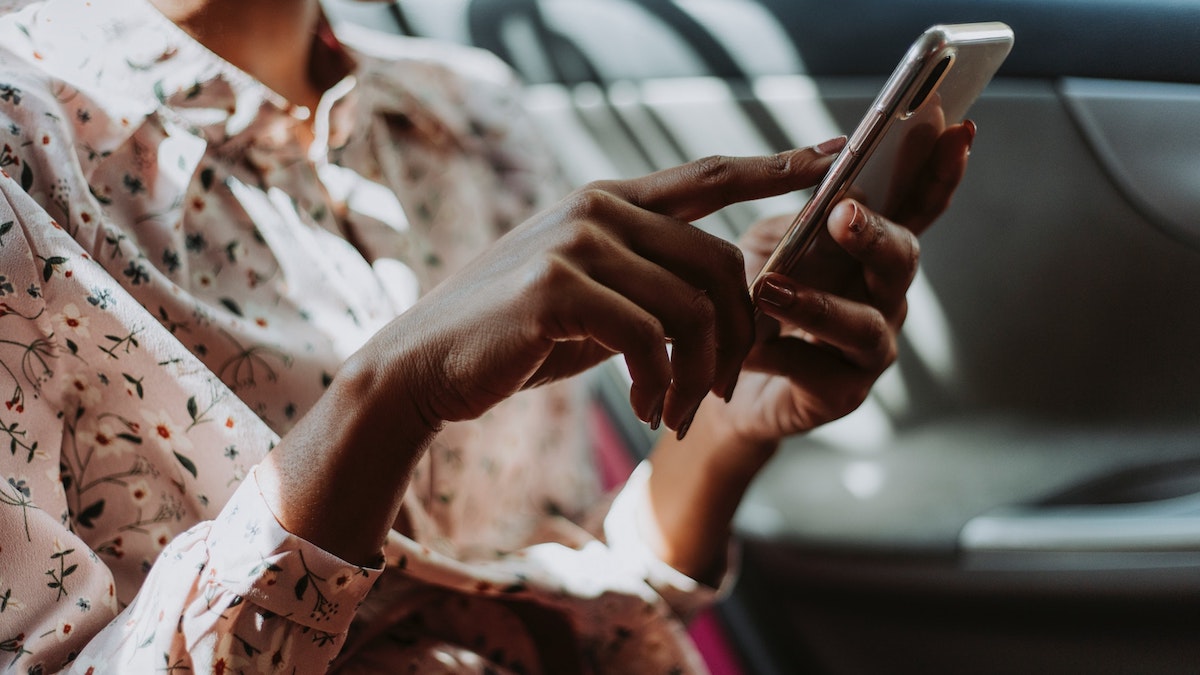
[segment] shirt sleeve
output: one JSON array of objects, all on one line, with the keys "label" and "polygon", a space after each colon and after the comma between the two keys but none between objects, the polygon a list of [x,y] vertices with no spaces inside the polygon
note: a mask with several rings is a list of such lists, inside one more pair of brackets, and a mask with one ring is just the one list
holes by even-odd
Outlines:
[{"label": "shirt sleeve", "polygon": [[353,566],[284,531],[271,514],[249,471],[278,438],[172,335],[83,250],[72,237],[6,173],[0,179],[0,448],[0,660],[3,668],[34,672],[153,672],[160,669],[218,673],[237,665],[248,672],[263,672],[287,665],[287,672],[322,673],[340,648],[348,625],[378,572]]},{"label": "shirt sleeve", "polygon": [[193,672],[259,672],[324,673],[341,648],[351,621],[381,570],[356,567],[287,532],[280,526],[267,505],[252,471],[216,519],[201,523],[177,538],[163,551],[134,602],[106,629],[89,642],[71,672],[151,672],[165,666]]},{"label": "shirt sleeve", "polygon": [[614,557],[622,562],[623,566],[636,571],[658,593],[677,615],[687,620],[728,593],[737,575],[737,550],[734,544],[730,545],[725,572],[718,586],[714,588],[694,579],[662,561],[645,542],[644,533],[650,525],[648,484],[652,469],[650,462],[643,462],[638,465],[610,505],[603,526],[606,542]]}]

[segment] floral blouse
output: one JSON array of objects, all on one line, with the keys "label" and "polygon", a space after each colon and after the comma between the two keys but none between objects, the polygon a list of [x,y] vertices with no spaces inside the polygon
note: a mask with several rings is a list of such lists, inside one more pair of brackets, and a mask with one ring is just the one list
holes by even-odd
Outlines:
[{"label": "floral blouse", "polygon": [[[613,500],[602,496],[586,437],[579,386],[567,383],[521,393],[478,420],[447,427],[421,461],[404,499],[406,531],[389,534],[380,570],[353,566],[281,529],[255,479],[254,466],[319,398],[343,359],[426,291],[563,189],[519,103],[511,74],[494,58],[467,49],[342,30],[320,32],[313,48],[350,63],[352,74],[327,92],[316,110],[296,108],[189,37],[143,0],[50,0],[0,19],[0,530],[0,669],[13,672],[143,673],[160,672],[682,673],[704,671],[682,628],[686,617],[714,594],[651,557],[636,534],[648,466],[640,468]],[[316,137],[307,148],[296,140],[304,127]]]}]

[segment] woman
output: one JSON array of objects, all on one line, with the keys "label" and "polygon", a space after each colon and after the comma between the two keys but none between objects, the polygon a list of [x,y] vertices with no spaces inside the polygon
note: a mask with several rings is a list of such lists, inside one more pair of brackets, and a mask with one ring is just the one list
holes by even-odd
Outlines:
[{"label": "woman", "polygon": [[[963,171],[973,125],[947,131],[919,199],[896,225],[849,201],[830,218],[827,263],[804,278],[771,277],[761,307],[784,329],[755,332],[746,283],[787,223],[777,219],[754,226],[740,250],[687,224],[728,204],[808,187],[827,169],[844,140],[761,158],[711,158],[635,180],[591,184],[556,203],[558,184],[498,64],[476,53],[438,45],[348,48],[329,31],[316,0],[51,0],[0,21],[3,202],[0,206],[0,421],[12,452],[0,455],[0,646],[11,668],[33,671],[148,672],[161,669],[224,672],[702,672],[682,627],[688,615],[712,597],[725,574],[730,519],[746,486],[784,438],[849,413],[892,359],[916,259],[915,237],[944,209]],[[633,376],[630,403],[644,421],[674,429],[610,503],[596,488],[569,377],[621,352]]]}]

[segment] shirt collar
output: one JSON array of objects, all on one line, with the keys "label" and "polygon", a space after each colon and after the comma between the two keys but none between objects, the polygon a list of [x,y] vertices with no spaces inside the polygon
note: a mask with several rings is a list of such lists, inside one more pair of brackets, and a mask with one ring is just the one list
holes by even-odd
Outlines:
[{"label": "shirt collar", "polygon": [[[298,153],[297,146],[276,133],[291,121],[308,114],[325,115],[313,124],[333,146],[347,137],[369,116],[384,115],[411,129],[426,146],[445,150],[460,146],[472,137],[472,124],[456,100],[430,81],[439,79],[441,71],[429,64],[443,60],[442,48],[428,40],[404,39],[348,25],[336,25],[337,38],[327,23],[315,37],[343,50],[352,74],[328,91],[316,111],[301,110],[242,70],[207,49],[145,0],[48,0],[5,18],[0,38],[36,68],[83,95],[102,113],[90,123],[88,157],[81,156],[85,177],[90,178],[108,152],[124,144],[142,125],[172,119],[202,138],[218,154],[237,157],[254,145],[267,152]],[[402,60],[426,65],[419,68],[398,67]],[[270,149],[272,137],[283,141]],[[313,146],[313,155],[324,149]]]},{"label": "shirt collar", "polygon": [[[50,0],[13,17],[19,30],[27,35],[34,65],[83,94],[106,113],[112,124],[105,145],[119,146],[149,117],[158,112],[200,132],[210,145],[236,145],[264,135],[264,125],[280,125],[330,110],[324,99],[316,112],[295,106],[248,74],[206,48],[164,16],[146,0]],[[341,47],[326,23],[314,39],[314,48],[335,49]],[[327,96],[343,98],[353,89],[353,75],[328,91]],[[357,62],[348,51],[342,52],[352,72],[358,70]]]}]

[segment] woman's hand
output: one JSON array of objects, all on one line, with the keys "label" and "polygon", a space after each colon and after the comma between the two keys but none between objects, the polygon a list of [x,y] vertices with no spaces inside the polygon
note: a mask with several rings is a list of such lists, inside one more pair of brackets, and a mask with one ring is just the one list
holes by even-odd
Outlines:
[{"label": "woman's hand", "polygon": [[[730,523],[749,484],[775,451],[781,439],[845,415],[860,405],[878,377],[895,360],[897,337],[907,309],[905,294],[917,269],[918,249],[916,237],[944,211],[965,170],[967,154],[974,135],[974,124],[966,123],[947,129],[937,143],[933,160],[922,170],[913,198],[899,208],[896,224],[849,200],[838,205],[828,220],[828,236],[819,236],[792,278],[773,274],[758,295],[764,316],[732,397],[727,403],[712,395],[705,401],[693,432],[683,439],[663,436],[651,456],[653,468],[649,483],[650,512],[640,526],[643,540],[663,561],[694,578],[715,584],[723,573]],[[754,278],[793,219],[789,216],[766,220],[752,227],[741,241],[748,279]]]},{"label": "woman's hand", "polygon": [[619,352],[623,354],[632,376],[631,402],[637,414],[652,425],[685,426],[709,390],[725,395],[753,344],[753,321],[741,253],[734,245],[691,226],[691,222],[731,203],[783,193],[811,185],[828,169],[832,156],[810,148],[767,157],[706,159],[636,179],[589,184],[505,236],[469,266],[433,290],[383,332],[356,358],[369,360],[379,372],[393,375],[397,391],[406,391],[424,420],[431,424],[474,417],[524,387],[576,374]]},{"label": "woman's hand", "polygon": [[[731,403],[719,413],[743,440],[759,443],[773,441],[844,416],[861,405],[877,378],[896,359],[898,334],[907,312],[906,292],[916,272],[919,255],[917,237],[945,210],[962,176],[976,127],[969,121],[944,131],[908,202],[900,205],[893,222],[849,199],[838,205],[828,220],[828,237],[820,237],[791,277],[769,275],[760,290],[759,308],[771,319],[760,323],[758,340],[745,363],[746,371]],[[754,277],[791,220],[775,218],[756,224],[741,241],[748,273]]]},{"label": "woman's hand", "polygon": [[347,360],[325,394],[259,467],[259,482],[282,525],[291,532],[353,562],[371,561],[395,519],[413,466],[444,422],[473,418],[523,388],[576,374],[619,352],[624,354],[633,378],[631,401],[642,420],[685,428],[709,390],[725,394],[753,343],[753,315],[739,249],[694,227],[689,223],[731,203],[784,193],[812,185],[828,168],[833,156],[812,148],[755,158],[709,158],[633,180],[592,183],[509,233],[464,269],[441,283]]}]

